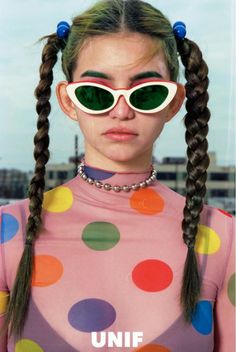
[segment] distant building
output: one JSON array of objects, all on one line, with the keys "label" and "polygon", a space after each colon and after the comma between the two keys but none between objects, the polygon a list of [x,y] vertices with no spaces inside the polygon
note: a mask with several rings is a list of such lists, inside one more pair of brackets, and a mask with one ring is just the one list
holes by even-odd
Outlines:
[{"label": "distant building", "polygon": [[[207,170],[207,180],[206,184],[207,192],[205,198],[205,203],[225,209],[232,213],[235,213],[235,166],[221,166],[217,165],[215,152],[209,152],[210,161],[210,165]],[[157,170],[157,179],[164,183],[169,187],[180,194],[186,196],[186,185],[185,185],[187,173],[186,168],[186,158],[180,157],[168,157],[163,159],[161,163],[155,163],[155,167]]]},{"label": "distant building", "polygon": [[[223,209],[235,215],[235,166],[221,166],[217,165],[215,152],[209,152],[210,161],[210,165],[207,171],[207,180],[206,184],[207,192],[204,201],[206,203]],[[185,196],[186,194],[186,178],[187,174],[186,169],[186,158],[182,157],[164,157],[160,163],[153,155],[152,161],[157,171],[157,179],[159,180],[178,193]],[[32,171],[28,173],[13,169],[9,170],[4,169],[0,171],[0,198],[24,198],[28,196],[27,193],[28,185],[33,175]],[[45,192],[67,182],[74,177],[77,173],[75,166],[84,156],[84,154],[80,154],[77,158],[76,163],[73,157],[70,158],[68,163],[54,164],[46,164],[45,185]]]},{"label": "distant building", "polygon": [[25,197],[26,197],[27,192],[28,176],[27,172],[25,172],[15,169],[0,169],[0,198],[8,198],[21,199]]},{"label": "distant building", "polygon": [[46,166],[45,185],[46,183],[45,190],[50,190],[55,187],[60,185],[73,178],[77,174],[77,170],[75,165],[79,164],[81,159],[84,157],[84,153],[82,153],[75,159],[75,157],[70,157],[68,163],[54,164],[49,164]]},{"label": "distant building", "polygon": [[74,163],[63,163],[59,164],[48,164],[46,168],[45,182],[46,184],[45,190],[50,190],[62,184],[71,179],[75,176],[75,167]]}]

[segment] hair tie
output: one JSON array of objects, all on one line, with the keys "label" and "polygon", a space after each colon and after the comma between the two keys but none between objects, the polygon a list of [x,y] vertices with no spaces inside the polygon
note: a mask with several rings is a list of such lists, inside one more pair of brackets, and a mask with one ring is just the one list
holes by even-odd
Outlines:
[{"label": "hair tie", "polygon": [[57,31],[56,31],[58,38],[62,39],[66,39],[68,37],[70,30],[70,25],[65,21],[60,21],[57,25]]},{"label": "hair tie", "polygon": [[186,34],[186,26],[183,22],[179,21],[178,21],[174,23],[173,28],[173,32],[176,38],[179,39],[183,40],[185,38]]},{"label": "hair tie", "polygon": [[29,245],[32,246],[33,242],[33,240],[32,239],[27,237],[25,241],[25,245]]}]

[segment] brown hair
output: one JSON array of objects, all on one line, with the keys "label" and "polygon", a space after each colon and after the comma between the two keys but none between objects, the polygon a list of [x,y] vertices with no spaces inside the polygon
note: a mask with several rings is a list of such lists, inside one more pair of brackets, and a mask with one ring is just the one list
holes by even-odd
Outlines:
[{"label": "brown hair", "polygon": [[49,100],[51,95],[51,86],[53,79],[53,67],[57,61],[58,51],[62,51],[62,68],[67,80],[72,81],[77,59],[80,51],[87,38],[96,35],[105,35],[110,33],[127,32],[136,32],[148,35],[157,41],[157,46],[161,45],[166,58],[171,80],[177,80],[179,70],[178,51],[185,69],[186,86],[186,107],[187,113],[185,117],[187,152],[188,159],[186,185],[186,202],[183,212],[182,228],[183,232],[183,240],[187,247],[187,255],[185,263],[180,300],[186,321],[190,321],[200,294],[200,279],[197,260],[194,250],[195,239],[206,190],[207,169],[209,165],[207,134],[210,113],[207,107],[208,97],[208,69],[198,46],[192,41],[186,38],[183,40],[175,38],[170,22],[161,12],[146,2],[139,0],[101,0],[82,14],[74,18],[70,29],[70,33],[67,40],[58,38],[56,33],[43,37],[39,40],[48,39],[42,54],[42,63],[40,67],[40,80],[34,94],[37,99],[36,109],[38,114],[37,126],[38,130],[34,138],[34,157],[36,161],[34,175],[30,183],[29,192],[29,207],[30,213],[26,229],[26,242],[7,309],[3,333],[10,325],[9,334],[21,335],[27,315],[30,297],[32,273],[34,265],[34,244],[40,232],[42,203],[45,186],[45,166],[49,159],[49,135],[49,122],[48,118],[51,108]]}]

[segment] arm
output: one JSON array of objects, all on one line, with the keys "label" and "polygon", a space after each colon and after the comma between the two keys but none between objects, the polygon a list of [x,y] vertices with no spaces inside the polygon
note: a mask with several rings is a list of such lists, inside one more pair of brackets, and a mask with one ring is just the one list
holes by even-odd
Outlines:
[{"label": "arm", "polygon": [[[4,319],[4,313],[6,309],[9,296],[9,294],[8,292],[0,291],[0,332],[3,325]],[[7,333],[4,334],[4,335],[0,337],[0,351],[3,352],[7,352]]]},{"label": "arm", "polygon": [[[0,207],[0,258],[0,332],[3,325],[4,319],[4,313],[6,310],[7,304],[9,297],[9,293],[7,290],[5,279],[4,267],[3,254],[3,248],[2,239],[3,235],[2,220],[2,207]],[[3,352],[7,352],[7,333],[3,334],[5,335],[0,336],[0,351]]]},{"label": "arm", "polygon": [[215,343],[214,352],[235,352],[235,263],[234,259],[235,255],[235,218],[231,219],[233,226],[232,237],[228,246],[227,265],[224,278],[223,283],[217,294],[216,302],[214,311],[215,327]]}]

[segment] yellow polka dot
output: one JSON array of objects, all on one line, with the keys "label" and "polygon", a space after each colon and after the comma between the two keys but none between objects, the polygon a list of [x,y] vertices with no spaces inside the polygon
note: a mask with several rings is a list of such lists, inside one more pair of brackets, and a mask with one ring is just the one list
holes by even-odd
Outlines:
[{"label": "yellow polka dot", "polygon": [[197,237],[196,235],[195,251],[202,254],[212,254],[218,251],[220,247],[221,244],[221,240],[219,236],[214,230],[207,226],[203,225],[199,225],[198,228]]},{"label": "yellow polka dot", "polygon": [[63,212],[71,208],[73,201],[73,196],[72,192],[68,187],[60,186],[58,187],[56,187],[56,188],[44,193],[44,198],[42,206],[44,209],[50,212]]},{"label": "yellow polka dot", "polygon": [[36,343],[32,340],[28,339],[22,339],[18,341],[15,346],[15,352],[44,352],[44,350]]},{"label": "yellow polka dot", "polygon": [[4,313],[6,311],[8,300],[9,302],[9,293],[4,291],[0,291],[0,314]]}]

